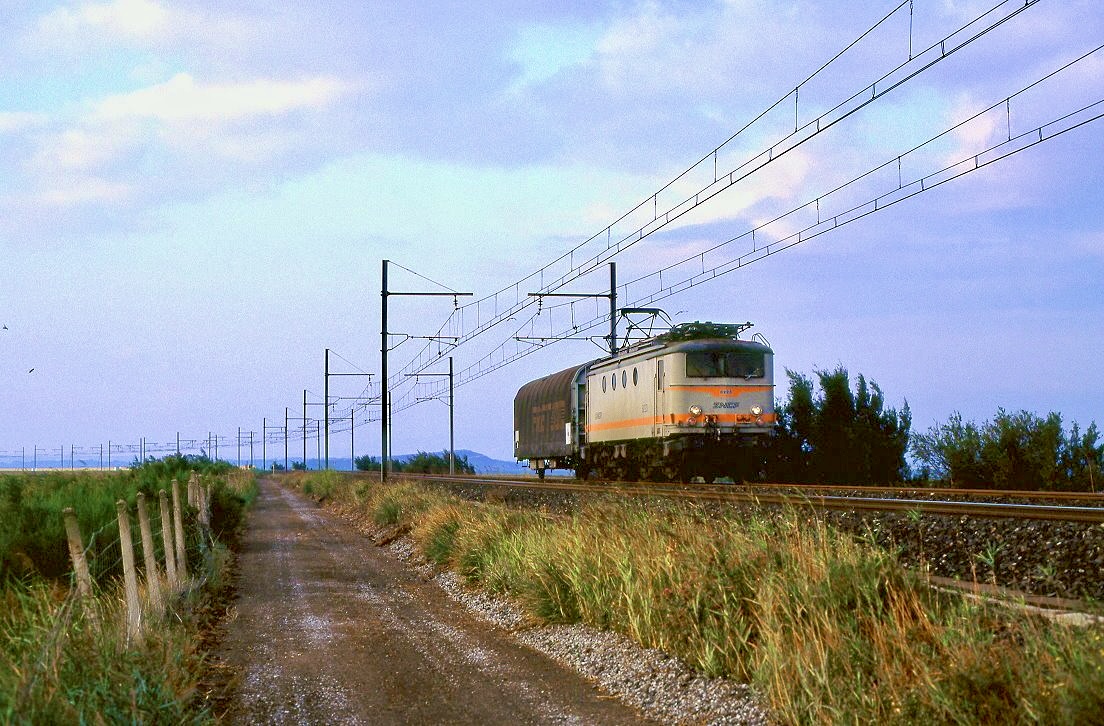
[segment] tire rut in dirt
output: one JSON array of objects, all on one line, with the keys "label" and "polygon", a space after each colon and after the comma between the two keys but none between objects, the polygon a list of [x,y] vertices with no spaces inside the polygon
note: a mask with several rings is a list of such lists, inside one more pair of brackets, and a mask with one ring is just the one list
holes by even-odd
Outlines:
[{"label": "tire rut in dirt", "polygon": [[345,523],[270,481],[264,481],[242,545],[236,619],[229,624],[221,656],[241,674],[228,719],[235,722],[374,723],[642,723],[640,713],[600,695],[591,683],[461,611],[435,584],[427,582],[379,549]]}]

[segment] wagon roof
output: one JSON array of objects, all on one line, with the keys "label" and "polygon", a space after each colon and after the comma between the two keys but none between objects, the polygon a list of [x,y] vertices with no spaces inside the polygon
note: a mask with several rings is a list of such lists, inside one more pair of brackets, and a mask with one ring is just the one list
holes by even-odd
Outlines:
[{"label": "wagon roof", "polygon": [[521,387],[515,397],[515,401],[538,402],[567,397],[576,378],[580,373],[589,367],[590,363],[575,365],[571,367],[530,382]]}]

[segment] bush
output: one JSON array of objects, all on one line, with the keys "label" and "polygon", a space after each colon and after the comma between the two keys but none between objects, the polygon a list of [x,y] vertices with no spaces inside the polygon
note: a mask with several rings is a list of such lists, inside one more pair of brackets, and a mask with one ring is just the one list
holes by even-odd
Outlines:
[{"label": "bush", "polygon": [[1060,414],[1052,412],[1044,418],[1026,411],[1010,414],[1000,408],[995,418],[980,425],[963,421],[961,413],[955,412],[946,423],[938,425],[915,437],[912,447],[913,455],[923,463],[928,477],[958,487],[1012,489],[1074,490],[1094,490],[1100,477],[1100,463],[1104,458],[1104,448],[1095,422],[1082,434],[1076,423],[1068,434],[1064,431]]},{"label": "bush", "polygon": [[[392,459],[390,463],[391,471],[398,473],[416,473],[447,474],[449,470],[449,453],[446,449],[440,454],[433,454],[421,451],[405,460],[399,459]],[[365,471],[379,471],[382,462],[377,458],[366,455],[355,458],[355,465],[358,470]],[[474,466],[470,464],[466,455],[455,456],[454,465],[455,472],[461,474],[475,474]]]},{"label": "bush", "polygon": [[[416,473],[447,474],[449,470],[449,454],[447,450],[438,455],[425,452],[419,450],[415,455],[400,465],[396,462],[396,470],[405,473]],[[468,461],[465,455],[455,456],[454,469],[457,474],[475,474],[474,468]]]},{"label": "bush", "polygon": [[[136,463],[131,471],[104,474],[90,472],[0,476],[0,616],[0,723],[85,723],[144,722],[205,723],[212,718],[204,699],[195,696],[206,666],[199,644],[203,619],[214,614],[202,590],[191,588],[168,598],[166,617],[147,616],[157,626],[145,629],[144,642],[133,642],[126,635],[118,565],[119,555],[116,500],[132,504],[139,491],[156,500],[157,491],[197,472],[211,493],[212,530],[216,536],[234,533],[242,522],[243,510],[257,492],[252,474],[200,457],[173,457]],[[216,589],[227,562],[227,550],[220,541],[208,542],[195,525],[195,509],[184,511],[189,572]],[[68,579],[70,565],[60,511],[72,505],[78,514],[94,584],[92,598],[77,600]],[[163,559],[156,503],[151,516],[158,561]]]},{"label": "bush", "polygon": [[381,463],[379,459],[366,455],[354,458],[354,463],[357,470],[362,471],[377,471],[380,469]]}]

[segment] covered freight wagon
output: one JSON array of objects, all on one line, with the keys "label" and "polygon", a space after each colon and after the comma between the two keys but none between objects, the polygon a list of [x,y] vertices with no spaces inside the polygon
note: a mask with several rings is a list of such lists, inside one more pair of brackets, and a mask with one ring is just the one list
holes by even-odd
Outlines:
[{"label": "covered freight wagon", "polygon": [[574,469],[582,454],[585,413],[585,378],[589,364],[575,366],[528,383],[519,390],[514,400],[514,453],[517,460],[529,459],[529,467],[542,475],[546,469]]}]

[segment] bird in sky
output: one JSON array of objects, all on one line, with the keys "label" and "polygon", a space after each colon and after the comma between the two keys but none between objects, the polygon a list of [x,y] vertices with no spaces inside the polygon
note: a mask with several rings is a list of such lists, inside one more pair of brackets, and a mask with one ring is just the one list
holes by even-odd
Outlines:
[{"label": "bird in sky", "polygon": [[28,372],[28,373],[32,373],[35,369],[36,368],[31,368]]},{"label": "bird in sky", "polygon": [[2,326],[3,331],[4,330],[8,330],[9,329],[7,325],[6,324]]}]

